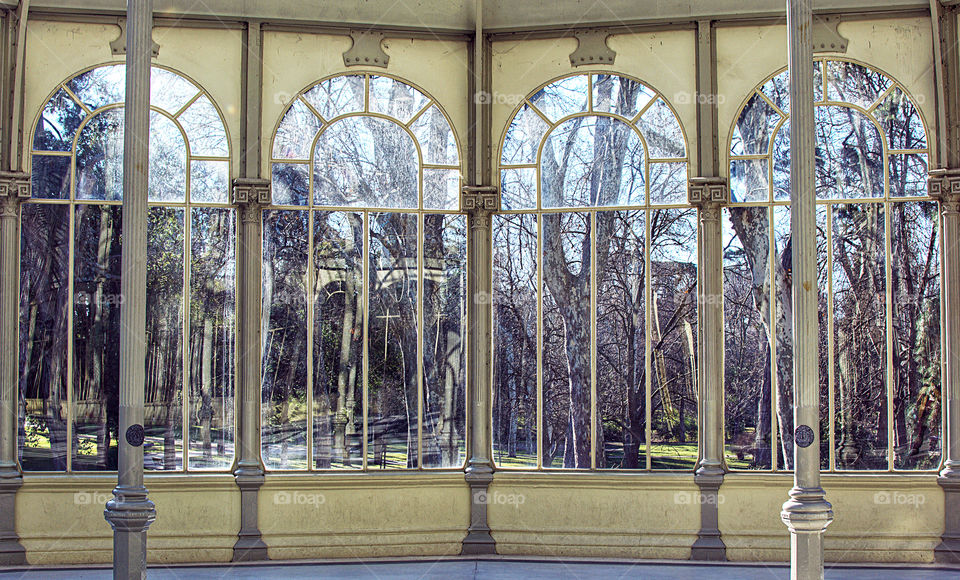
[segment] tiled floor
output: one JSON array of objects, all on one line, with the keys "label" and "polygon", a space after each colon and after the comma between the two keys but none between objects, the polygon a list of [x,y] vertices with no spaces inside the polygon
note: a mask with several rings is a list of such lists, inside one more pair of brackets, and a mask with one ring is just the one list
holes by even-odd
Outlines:
[{"label": "tiled floor", "polygon": [[[329,578],[465,580],[482,579],[486,580],[585,579],[639,578],[645,580],[677,580],[695,578],[714,580],[784,580],[789,578],[789,568],[781,564],[755,565],[671,563],[572,562],[495,559],[446,559],[434,561],[406,561],[398,562],[376,561],[340,563],[282,563],[185,567],[150,567],[147,576],[152,580],[207,580],[227,578],[296,580],[311,578]],[[877,566],[863,567],[838,566],[827,569],[826,578],[832,580],[960,580],[960,567],[939,567],[927,566],[911,567]],[[34,568],[0,571],[0,579],[105,580],[113,577],[109,569],[71,568],[50,569]]]}]

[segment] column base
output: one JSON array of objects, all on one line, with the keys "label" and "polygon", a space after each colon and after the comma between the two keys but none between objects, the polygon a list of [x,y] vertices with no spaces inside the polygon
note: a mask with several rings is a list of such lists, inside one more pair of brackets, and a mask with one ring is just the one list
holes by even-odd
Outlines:
[{"label": "column base", "polygon": [[241,528],[238,534],[238,538],[233,548],[232,562],[238,562],[261,561],[268,560],[268,548],[263,539],[257,523],[258,519],[259,489],[264,483],[264,474],[258,463],[254,465],[240,465],[234,472],[236,482],[241,491]]},{"label": "column base", "polygon": [[941,538],[941,543],[934,548],[934,558],[937,563],[952,564],[960,564],[960,473],[951,469],[946,471],[937,481],[944,491],[944,511],[945,515],[944,532]]},{"label": "column base", "polygon": [[461,555],[496,555],[496,543],[487,524],[487,492],[490,484],[493,480],[493,468],[488,463],[471,461],[465,473],[465,479],[470,487],[471,507],[471,522],[466,536],[462,542]]},{"label": "column base", "polygon": [[700,561],[726,561],[726,549],[718,524],[718,506],[722,501],[719,490],[723,482],[724,472],[722,468],[718,466],[703,465],[696,471],[695,480],[700,490],[699,504],[701,511],[701,525],[697,539],[691,548],[691,560]]},{"label": "column base", "polygon": [[15,514],[16,491],[22,486],[22,477],[17,469],[0,472],[0,531],[0,566],[14,566],[27,564],[25,548],[20,544],[16,531]]},{"label": "column base", "polygon": [[232,562],[240,562],[263,561],[268,560],[268,548],[258,531],[255,535],[238,534],[238,539],[233,548]]}]

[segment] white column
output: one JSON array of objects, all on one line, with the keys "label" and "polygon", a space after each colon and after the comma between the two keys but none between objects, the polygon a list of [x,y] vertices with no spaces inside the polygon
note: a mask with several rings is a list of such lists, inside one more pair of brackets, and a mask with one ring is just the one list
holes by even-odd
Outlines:
[{"label": "white column", "polygon": [[18,420],[18,378],[19,234],[19,209],[22,202],[30,197],[30,176],[22,173],[0,172],[0,566],[26,564],[24,548],[19,542],[15,524],[15,501],[17,489],[22,486],[22,476],[18,467],[17,444]]},{"label": "white column", "polygon": [[816,251],[815,139],[813,70],[812,0],[787,0],[788,60],[790,83],[791,118],[790,129],[791,159],[791,225],[793,280],[793,297],[794,423],[796,427],[794,435],[794,485],[782,509],[781,518],[791,531],[791,578],[795,580],[818,580],[823,578],[823,533],[833,518],[832,507],[826,500],[820,481],[819,409],[818,290]]},{"label": "white column", "polygon": [[945,458],[938,482],[944,490],[945,506],[945,525],[941,543],[934,549],[937,562],[960,563],[960,169],[930,171],[929,184],[929,194],[939,201],[942,243],[943,247],[943,329],[945,337],[944,366],[942,385],[943,412],[946,420],[945,432],[942,440]]},{"label": "white column", "polygon": [[106,504],[105,517],[114,530],[114,579],[146,578],[146,530],[156,517],[155,505],[147,497],[143,472],[145,353],[148,174],[149,170],[150,71],[152,52],[152,0],[128,0],[127,19],[126,84],[122,223],[121,292],[123,299],[121,312],[119,399],[119,444],[118,483],[113,492],[114,498]]}]

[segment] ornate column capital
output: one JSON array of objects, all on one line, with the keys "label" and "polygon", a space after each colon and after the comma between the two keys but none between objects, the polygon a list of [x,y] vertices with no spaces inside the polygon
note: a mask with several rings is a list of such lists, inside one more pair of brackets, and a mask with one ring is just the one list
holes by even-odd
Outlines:
[{"label": "ornate column capital", "polygon": [[731,197],[727,179],[722,177],[696,177],[688,179],[688,203],[697,206],[700,210],[700,218],[702,222],[713,221],[718,221],[720,216],[720,207],[729,204]]},{"label": "ornate column capital", "polygon": [[940,203],[944,213],[957,213],[960,209],[960,169],[935,169],[928,172],[928,194]]},{"label": "ornate column capital", "polygon": [[0,171],[0,217],[16,217],[19,204],[31,197],[31,178],[30,174],[24,173]]},{"label": "ornate column capital", "polygon": [[272,197],[272,189],[270,180],[249,178],[238,178],[233,181],[233,186],[231,190],[230,202],[238,207],[243,222],[258,222],[260,218],[260,211],[263,206],[271,205]]},{"label": "ornate column capital", "polygon": [[464,186],[461,191],[460,202],[460,211],[470,215],[470,224],[474,227],[490,228],[490,215],[500,210],[500,192],[498,186]]}]

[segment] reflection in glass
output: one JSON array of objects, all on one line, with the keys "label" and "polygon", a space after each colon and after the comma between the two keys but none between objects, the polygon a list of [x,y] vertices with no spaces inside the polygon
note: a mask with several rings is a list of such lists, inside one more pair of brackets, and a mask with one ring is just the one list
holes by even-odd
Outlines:
[{"label": "reflection in glass", "polygon": [[263,353],[262,372],[261,419],[262,455],[264,463],[268,469],[306,469],[306,407],[307,399],[306,330],[307,324],[305,279],[307,270],[308,218],[306,211],[264,211],[264,232],[262,270]]},{"label": "reflection in glass", "polygon": [[369,81],[369,89],[370,95],[369,110],[372,112],[385,114],[403,123],[407,123],[427,104],[428,98],[416,89],[402,82],[386,77],[370,76]]},{"label": "reflection in glass", "polygon": [[314,468],[362,468],[363,400],[364,379],[362,365],[363,337],[363,215],[359,213],[314,212],[315,323],[313,351],[314,373]]},{"label": "reflection in glass", "polygon": [[33,147],[34,151],[52,151],[67,152],[72,150],[74,136],[85,115],[83,109],[62,88],[48,102],[41,113],[34,136]]},{"label": "reflection in glass", "polygon": [[634,80],[621,76],[605,74],[593,75],[593,111],[600,112],[609,112],[622,116],[631,121],[656,96],[649,88]]},{"label": "reflection in glass", "polygon": [[63,205],[23,204],[21,213],[20,276],[20,351],[18,425],[19,457],[21,468],[26,471],[65,471],[67,462],[67,367],[68,309],[70,305],[68,278],[68,256],[70,207]]},{"label": "reflection in glass", "polygon": [[551,123],[555,123],[565,116],[586,111],[588,106],[588,75],[578,75],[562,79],[544,87],[528,100],[549,119]]},{"label": "reflection in glass", "polygon": [[368,402],[368,439],[367,458],[368,466],[381,468],[414,468],[418,466],[418,384],[417,259],[417,216],[413,214],[389,213],[370,213],[369,218],[369,298],[368,347],[369,351]]},{"label": "reflection in glass", "polygon": [[32,197],[39,199],[68,199],[70,194],[70,177],[72,161],[71,157],[62,156],[32,155],[32,174],[31,178],[32,190]]},{"label": "reflection in glass", "polygon": [[673,158],[682,158],[686,155],[684,137],[678,120],[663,98],[659,99],[649,106],[640,118],[637,124],[646,141],[649,156],[654,159]]},{"label": "reflection in glass", "polygon": [[494,215],[493,224],[493,296],[494,335],[493,432],[494,460],[499,467],[535,467],[537,463],[537,231],[536,216],[528,214]]}]

